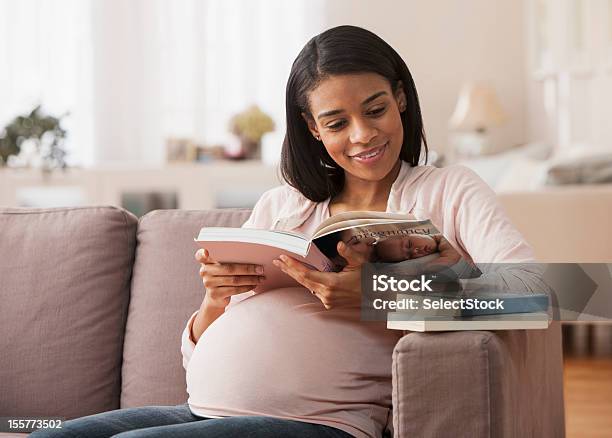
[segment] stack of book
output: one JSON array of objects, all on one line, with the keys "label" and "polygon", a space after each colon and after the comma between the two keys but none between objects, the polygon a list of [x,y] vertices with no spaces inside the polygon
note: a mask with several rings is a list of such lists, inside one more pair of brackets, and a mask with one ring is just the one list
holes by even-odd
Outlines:
[{"label": "stack of book", "polygon": [[549,297],[545,293],[527,294],[501,293],[484,294],[479,291],[478,296],[455,294],[430,294],[426,295],[408,294],[397,294],[397,301],[406,300],[412,300],[414,310],[403,310],[388,313],[387,328],[392,329],[423,332],[432,331],[483,330],[547,329],[550,322],[548,313]]}]

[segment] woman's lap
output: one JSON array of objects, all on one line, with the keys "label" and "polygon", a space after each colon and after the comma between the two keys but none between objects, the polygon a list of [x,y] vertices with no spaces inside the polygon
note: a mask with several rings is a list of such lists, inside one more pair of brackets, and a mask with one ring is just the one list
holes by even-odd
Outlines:
[{"label": "woman's lap", "polygon": [[109,437],[129,430],[175,424],[201,420],[201,418],[193,415],[187,404],[173,406],[148,406],[115,410],[87,416],[64,422],[62,429],[40,430],[31,435],[35,438],[52,437],[82,437],[100,438]]},{"label": "woman's lap", "polygon": [[56,437],[77,438],[75,437],[102,438],[114,436],[118,438],[158,438],[170,436],[179,438],[196,437],[214,438],[219,437],[249,437],[253,438],[282,436],[300,438],[305,437],[339,438],[351,437],[345,432],[331,427],[309,423],[261,416],[242,416],[206,419],[192,414],[187,404],[173,406],[153,406],[116,410],[72,420],[65,422],[62,429],[38,431],[31,435],[33,438]]},{"label": "woman's lap", "polygon": [[119,434],[115,438],[163,438],[167,437],[180,438],[191,438],[195,437],[212,438],[238,437],[243,438],[265,438],[276,437],[299,438],[342,438],[351,437],[348,433],[332,427],[304,422],[259,416],[237,416],[233,417],[206,419],[202,421],[150,428],[145,430],[136,430]]}]

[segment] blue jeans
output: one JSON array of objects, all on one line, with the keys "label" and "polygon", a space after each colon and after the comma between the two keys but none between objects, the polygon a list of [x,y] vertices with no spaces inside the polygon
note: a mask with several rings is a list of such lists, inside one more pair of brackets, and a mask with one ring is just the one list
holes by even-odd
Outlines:
[{"label": "blue jeans", "polygon": [[105,438],[109,437],[126,438],[160,438],[171,437],[182,438],[203,437],[207,438],[226,437],[243,437],[247,438],[272,437],[288,437],[305,438],[314,437],[329,438],[352,437],[347,432],[328,426],[298,421],[261,416],[241,416],[218,418],[204,418],[193,415],[187,404],[173,406],[151,406],[116,410],[66,421],[62,429],[46,430],[39,430],[29,435],[34,438],[53,437],[78,438]]}]

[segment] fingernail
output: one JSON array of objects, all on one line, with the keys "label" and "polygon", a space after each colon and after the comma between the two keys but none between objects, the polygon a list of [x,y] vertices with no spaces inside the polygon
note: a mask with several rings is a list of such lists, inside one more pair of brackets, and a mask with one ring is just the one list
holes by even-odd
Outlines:
[{"label": "fingernail", "polygon": [[256,269],[256,273],[259,274],[263,274],[264,272],[264,268],[261,266],[257,266]]},{"label": "fingernail", "polygon": [[279,257],[282,261],[287,262],[288,258],[288,257],[284,255],[280,255],[280,257]]}]

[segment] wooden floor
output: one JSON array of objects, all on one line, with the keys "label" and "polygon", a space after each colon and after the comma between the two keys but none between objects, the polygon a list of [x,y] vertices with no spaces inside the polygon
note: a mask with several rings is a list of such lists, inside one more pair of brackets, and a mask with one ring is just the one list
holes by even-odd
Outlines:
[{"label": "wooden floor", "polygon": [[566,419],[566,432],[568,438],[612,437],[612,359],[580,359],[566,358],[564,366],[564,384]]}]

